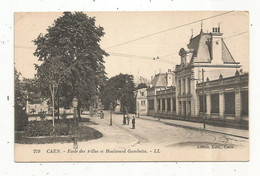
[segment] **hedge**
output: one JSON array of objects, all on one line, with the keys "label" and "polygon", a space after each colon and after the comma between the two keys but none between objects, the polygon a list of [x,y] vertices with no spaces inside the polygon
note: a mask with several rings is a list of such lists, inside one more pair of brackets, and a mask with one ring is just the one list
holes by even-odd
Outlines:
[{"label": "hedge", "polygon": [[78,126],[75,126],[75,124],[73,120],[70,120],[68,119],[66,120],[55,121],[55,131],[53,134],[53,130],[52,121],[30,121],[25,128],[26,135],[31,137],[38,136],[49,136],[56,135],[60,136],[61,135],[65,135],[74,134],[76,129],[77,132]]}]

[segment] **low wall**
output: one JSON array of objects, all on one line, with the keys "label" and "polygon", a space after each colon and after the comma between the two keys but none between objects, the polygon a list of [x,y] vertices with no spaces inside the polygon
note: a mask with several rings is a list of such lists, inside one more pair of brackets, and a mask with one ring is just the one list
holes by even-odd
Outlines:
[{"label": "low wall", "polygon": [[[241,120],[236,119],[232,118],[213,118],[205,117],[204,122],[205,120],[205,124],[216,126],[233,128],[249,130],[249,125],[248,120],[241,119]],[[156,113],[152,112],[154,113],[149,113],[152,115],[147,114],[150,116],[152,116],[156,118],[169,119],[179,120],[186,121],[194,122],[199,123],[203,123],[203,119],[202,116],[190,117],[185,117],[177,115],[173,112],[172,114],[166,114],[162,112]]]}]

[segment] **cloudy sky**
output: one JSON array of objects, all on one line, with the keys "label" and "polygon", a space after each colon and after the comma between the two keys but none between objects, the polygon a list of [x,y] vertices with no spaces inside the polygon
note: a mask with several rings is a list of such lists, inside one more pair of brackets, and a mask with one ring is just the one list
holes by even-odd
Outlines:
[{"label": "cloudy sky", "polygon": [[[125,73],[143,76],[149,79],[156,73],[161,72],[165,72],[169,69],[173,70],[175,65],[180,63],[180,58],[178,54],[179,49],[187,45],[191,36],[192,30],[195,37],[199,33],[201,28],[201,24],[200,20],[204,19],[203,22],[203,32],[211,32],[213,27],[217,27],[219,23],[223,34],[224,40],[235,60],[243,65],[245,71],[249,71],[249,28],[248,13],[244,11],[227,13],[226,12],[207,12],[202,12],[86,12],[87,16],[96,16],[96,25],[104,26],[105,36],[102,38],[101,47],[111,55],[105,58],[105,66],[108,77],[114,76],[120,73]],[[46,28],[54,23],[52,22],[63,14],[61,13],[46,13],[15,13],[15,67],[25,78],[32,78],[36,72],[34,69],[34,63],[37,63],[37,58],[32,55],[36,47],[31,42],[41,33],[46,33]],[[160,60],[152,60],[159,55]],[[225,13],[225,15],[217,15]],[[209,18],[213,16],[217,17]]]}]

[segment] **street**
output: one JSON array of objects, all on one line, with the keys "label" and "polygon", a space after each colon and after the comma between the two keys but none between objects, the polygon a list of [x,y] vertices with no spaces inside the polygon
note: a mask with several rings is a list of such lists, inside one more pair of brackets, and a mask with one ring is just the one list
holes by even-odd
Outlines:
[{"label": "street", "polygon": [[[223,147],[225,145],[230,145],[234,147],[244,147],[248,145],[248,139],[241,138],[228,135],[215,133],[197,129],[192,129],[173,126],[168,123],[167,124],[161,121],[156,118],[154,120],[150,120],[141,118],[136,118],[136,128],[132,129],[131,119],[129,125],[123,125],[123,118],[122,114],[113,114],[112,119],[113,125],[119,128],[123,131],[129,134],[138,139],[138,146],[155,145],[161,147],[193,147],[191,148],[198,147],[206,147],[207,145],[219,147]],[[110,117],[109,112],[105,112],[105,116],[104,120],[109,123]]]},{"label": "street", "polygon": [[[237,137],[231,134],[206,131],[199,128],[188,128],[184,121],[178,121],[163,119],[159,119],[147,116],[142,116],[136,119],[135,129],[132,129],[131,119],[129,125],[123,125],[123,118],[122,114],[113,114],[112,119],[113,124],[110,127],[110,115],[108,111],[104,111],[104,120],[97,116],[90,117],[87,113],[82,114],[82,118],[89,118],[89,121],[81,122],[78,124],[81,126],[87,126],[96,130],[102,133],[103,137],[86,141],[78,141],[78,149],[73,149],[75,144],[71,143],[35,144],[15,144],[16,161],[27,161],[67,161],[68,156],[71,161],[101,161],[105,160],[110,161],[152,161],[156,160],[167,161],[179,160],[186,161],[204,161],[217,160],[220,154],[222,156],[221,161],[233,161],[238,157],[244,160],[248,156],[242,155],[249,149],[249,140],[245,137]],[[37,154],[33,154],[34,158],[27,158],[28,153],[32,153],[36,149],[41,152]],[[54,155],[47,152],[54,150],[62,151]],[[180,126],[180,124],[184,124],[186,126]],[[215,127],[216,129],[220,129],[219,127]],[[197,125],[202,126],[202,124],[198,124]]]}]

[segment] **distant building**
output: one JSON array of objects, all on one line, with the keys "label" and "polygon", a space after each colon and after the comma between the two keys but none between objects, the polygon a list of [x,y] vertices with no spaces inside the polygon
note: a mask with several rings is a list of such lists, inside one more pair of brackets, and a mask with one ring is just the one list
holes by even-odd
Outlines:
[{"label": "distant building", "polygon": [[150,84],[150,80],[147,79],[141,76],[137,76],[139,77],[135,77],[134,82],[136,86],[137,86],[142,83],[146,84],[148,86]]},{"label": "distant building", "polygon": [[[151,83],[149,87],[147,89],[148,108],[148,115],[153,115],[160,114],[161,111],[164,103],[162,101],[163,97],[167,96],[165,94],[164,96],[158,92],[165,90],[173,90],[175,86],[175,77],[174,73],[170,70],[169,69],[167,73],[160,73],[156,75],[154,76],[156,77],[152,77]],[[172,91],[171,94],[173,94]],[[169,96],[171,96],[170,94]]]},{"label": "distant building", "polygon": [[116,103],[117,104],[114,110],[116,114],[117,113],[120,113],[121,111],[121,101],[119,100],[117,100]]},{"label": "distant building", "polygon": [[147,115],[148,109],[147,94],[147,88],[143,88],[139,89],[135,91],[136,101],[136,111],[137,115]]},{"label": "distant building", "polygon": [[27,114],[38,114],[39,112],[43,112],[48,113],[50,108],[49,109],[48,102],[46,99],[45,101],[43,101],[40,103],[36,104],[32,104],[28,103],[28,100],[27,103],[27,108],[26,106],[27,111],[26,109]]}]

